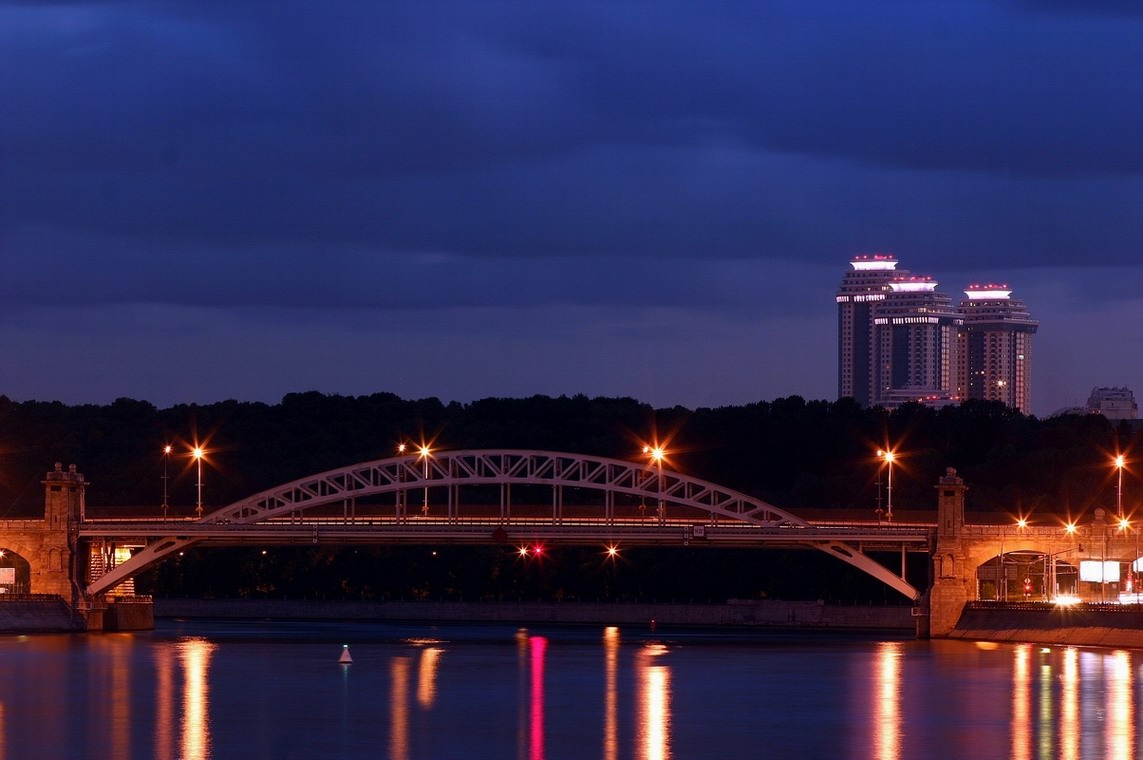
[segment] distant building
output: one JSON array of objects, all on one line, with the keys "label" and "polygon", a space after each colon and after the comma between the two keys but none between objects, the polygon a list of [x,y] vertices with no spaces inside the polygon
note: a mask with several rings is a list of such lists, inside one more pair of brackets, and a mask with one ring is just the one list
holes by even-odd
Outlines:
[{"label": "distant building", "polygon": [[965,292],[967,297],[959,306],[964,318],[967,382],[966,399],[999,400],[1026,414],[1032,413],[1032,338],[1038,328],[1038,322],[1032,320],[1023,302],[1011,297],[1011,290],[1005,285],[971,285]]},{"label": "distant building", "polygon": [[1087,410],[1093,413],[1098,413],[1110,420],[1133,420],[1137,418],[1138,408],[1132,391],[1125,387],[1098,387],[1093,389],[1087,403]]},{"label": "distant building", "polygon": [[959,306],[938,290],[936,280],[899,269],[897,257],[880,254],[854,257],[835,297],[838,307],[839,397],[851,396],[864,405],[893,408],[912,401],[940,407],[970,398],[1001,401],[1025,413],[1031,413],[1032,337],[1038,328],[1022,301],[1011,298],[1011,290],[1001,285],[971,286]]},{"label": "distant building", "polygon": [[872,403],[892,408],[906,401],[935,402],[959,399],[961,394],[957,384],[960,377],[961,352],[957,341],[964,322],[948,295],[936,291],[937,282],[929,276],[902,275],[895,277],[889,284],[890,290],[885,299],[875,304],[873,314],[873,345],[877,386]]},{"label": "distant building", "polygon": [[850,263],[852,268],[845,276],[837,293],[839,346],[838,375],[839,397],[853,397],[866,406],[872,406],[875,401],[878,384],[874,354],[873,309],[875,304],[885,299],[891,291],[890,284],[894,277],[909,274],[898,270],[896,256],[879,255],[855,256]]}]

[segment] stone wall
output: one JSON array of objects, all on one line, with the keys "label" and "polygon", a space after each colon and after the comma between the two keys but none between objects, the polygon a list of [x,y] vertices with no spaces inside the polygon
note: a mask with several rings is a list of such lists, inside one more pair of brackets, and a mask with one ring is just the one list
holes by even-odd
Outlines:
[{"label": "stone wall", "polygon": [[913,632],[914,624],[911,608],[898,606],[830,605],[814,602],[734,601],[724,604],[585,603],[533,602],[386,602],[307,600],[190,600],[154,599],[154,617],[369,620],[404,622],[475,622],[628,625],[649,625],[653,619],[657,625],[692,626],[736,626],[822,628],[848,630],[888,630]]},{"label": "stone wall", "polygon": [[976,603],[967,606],[949,637],[961,639],[1080,646],[1143,648],[1143,608],[1131,607],[1063,607],[1046,604],[1029,604],[1018,607]]}]

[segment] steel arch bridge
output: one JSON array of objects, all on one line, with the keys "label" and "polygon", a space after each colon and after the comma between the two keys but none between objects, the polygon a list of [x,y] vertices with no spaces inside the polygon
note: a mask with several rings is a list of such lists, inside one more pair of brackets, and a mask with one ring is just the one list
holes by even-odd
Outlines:
[{"label": "steel arch bridge", "polygon": [[[517,541],[574,544],[606,542],[629,545],[706,543],[712,545],[818,548],[878,579],[913,600],[920,592],[900,576],[867,555],[864,550],[929,551],[931,530],[921,527],[825,525],[811,523],[759,499],[653,464],[559,452],[516,450],[465,450],[403,455],[331,470],[272,488],[192,520],[89,520],[79,524],[79,536],[94,543],[143,542],[132,557],[93,579],[86,590],[89,595],[102,595],[155,562],[190,546],[311,543],[479,543]],[[551,514],[537,514],[536,507],[513,514],[511,486],[551,487]],[[500,486],[499,505],[461,506],[461,487]],[[603,505],[564,504],[564,488],[603,492]],[[445,514],[430,514],[428,492],[444,488],[448,494]],[[408,514],[409,496],[425,491],[423,515]],[[653,501],[651,515],[645,513],[648,498]]]}]

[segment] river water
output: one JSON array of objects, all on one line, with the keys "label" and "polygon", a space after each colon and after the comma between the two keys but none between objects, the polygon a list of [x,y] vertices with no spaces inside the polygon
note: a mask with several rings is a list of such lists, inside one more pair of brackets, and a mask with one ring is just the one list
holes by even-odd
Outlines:
[{"label": "river water", "polygon": [[[355,623],[161,621],[154,632],[123,634],[0,636],[0,758],[244,758],[517,758],[521,760],[713,758],[1136,758],[1143,700],[1143,653],[1130,651],[885,639],[792,632],[690,631],[613,628],[519,628],[503,626],[403,626]],[[337,663],[346,643],[354,663]]]}]

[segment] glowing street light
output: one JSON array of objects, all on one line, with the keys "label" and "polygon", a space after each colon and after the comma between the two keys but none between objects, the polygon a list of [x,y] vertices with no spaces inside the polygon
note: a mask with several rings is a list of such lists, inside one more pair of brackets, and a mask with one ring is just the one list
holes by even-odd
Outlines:
[{"label": "glowing street light", "polygon": [[169,461],[172,450],[172,446],[169,443],[162,448],[164,469],[163,480],[163,495],[162,508],[164,521],[168,516],[169,507],[168,496],[169,468]]},{"label": "glowing street light", "polygon": [[666,453],[665,449],[661,446],[657,446],[644,445],[643,452],[657,468],[657,486],[658,498],[657,513],[661,523],[665,521],[665,509],[662,497],[663,487],[663,463]]},{"label": "glowing street light", "polygon": [[200,446],[195,446],[192,450],[192,457],[197,461],[197,502],[196,511],[197,517],[201,519],[203,512],[202,490],[203,486],[203,475],[202,462],[205,455],[204,449]]},{"label": "glowing street light", "polygon": [[887,486],[887,504],[886,521],[891,523],[892,517],[892,484],[893,464],[896,458],[894,452],[890,450],[882,450],[878,449],[877,454],[878,458],[886,463],[888,471]]},{"label": "glowing street light", "polygon": [[[401,465],[396,467],[396,473],[398,488],[395,494],[395,509],[398,522],[402,522],[405,515],[407,504],[407,496],[401,487],[402,477]],[[406,453],[407,449],[406,443],[402,442],[396,446],[397,453],[402,456]]]},{"label": "glowing street light", "polygon": [[1123,522],[1124,515],[1122,507],[1122,493],[1123,471],[1125,464],[1125,458],[1123,454],[1118,454],[1114,459],[1114,465],[1118,472],[1117,495],[1117,517]]},{"label": "glowing street light", "polygon": [[429,510],[429,489],[428,485],[429,471],[429,461],[431,454],[431,450],[428,445],[422,444],[419,449],[419,457],[423,462],[424,469],[423,473],[426,483],[424,491],[424,500],[422,508],[423,515],[427,517]]}]

